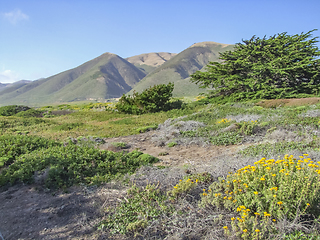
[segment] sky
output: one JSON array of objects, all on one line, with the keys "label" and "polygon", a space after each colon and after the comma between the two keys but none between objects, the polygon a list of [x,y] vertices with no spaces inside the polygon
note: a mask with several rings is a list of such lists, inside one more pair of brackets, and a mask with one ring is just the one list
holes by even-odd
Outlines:
[{"label": "sky", "polygon": [[196,42],[211,41],[228,44],[234,44],[250,38],[254,35],[258,37],[271,36],[284,32],[290,35],[304,33],[314,29],[319,29],[313,33],[313,38],[320,35],[320,0],[182,0],[35,0],[0,0],[0,83],[9,83],[21,80],[34,80],[48,77],[69,69],[74,68],[106,52],[114,53],[124,58],[144,53],[157,52],[164,52],[179,53]]}]

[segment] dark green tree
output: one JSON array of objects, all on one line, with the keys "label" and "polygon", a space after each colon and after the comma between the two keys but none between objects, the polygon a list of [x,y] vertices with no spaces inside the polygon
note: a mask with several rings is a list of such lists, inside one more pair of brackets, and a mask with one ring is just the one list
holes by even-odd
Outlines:
[{"label": "dark green tree", "polygon": [[227,51],[220,54],[221,63],[217,62],[210,62],[207,66],[205,72],[198,71],[191,75],[191,81],[199,84],[204,88],[212,86],[211,97],[229,98],[231,100],[254,99],[262,99],[285,98],[303,96],[310,94],[318,94],[320,86],[320,62],[319,58],[320,52],[316,45],[317,41],[317,37],[312,38],[312,31],[291,36],[286,33],[277,34],[268,38],[261,38],[254,36],[249,40],[242,40],[243,43],[237,43],[232,51]]}]

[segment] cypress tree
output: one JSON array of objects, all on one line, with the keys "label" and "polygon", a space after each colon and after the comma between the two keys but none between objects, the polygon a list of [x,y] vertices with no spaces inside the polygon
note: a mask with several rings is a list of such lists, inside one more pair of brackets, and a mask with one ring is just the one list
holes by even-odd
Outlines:
[{"label": "cypress tree", "polygon": [[306,94],[318,94],[320,86],[320,61],[319,57],[320,53],[316,45],[317,41],[317,37],[311,38],[313,30],[308,32],[295,35],[288,35],[286,32],[272,36],[268,38],[261,38],[254,36],[249,40],[242,40],[242,43],[237,43],[232,51],[227,51],[220,54],[221,63],[215,62],[210,62],[207,66],[205,71],[198,71],[191,75],[191,81],[201,85],[202,88],[212,87],[211,96],[214,97],[219,96],[223,98],[227,96],[231,100],[254,99],[267,99],[297,97],[306,96]]}]

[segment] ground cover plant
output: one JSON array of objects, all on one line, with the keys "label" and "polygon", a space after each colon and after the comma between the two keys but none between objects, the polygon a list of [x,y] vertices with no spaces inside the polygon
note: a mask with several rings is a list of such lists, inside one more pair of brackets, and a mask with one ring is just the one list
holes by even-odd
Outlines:
[{"label": "ground cover plant", "polygon": [[128,173],[133,173],[139,166],[154,163],[158,161],[158,159],[142,152],[134,151],[129,153],[105,151],[99,150],[91,147],[75,145],[70,141],[67,146],[48,140],[37,137],[21,136],[2,136],[0,140],[2,151],[1,153],[2,167],[0,174],[0,186],[11,185],[18,183],[31,183],[35,181],[35,175],[43,176],[43,184],[48,188],[65,188],[73,185],[82,183],[89,184],[97,184],[110,181],[110,180]]}]

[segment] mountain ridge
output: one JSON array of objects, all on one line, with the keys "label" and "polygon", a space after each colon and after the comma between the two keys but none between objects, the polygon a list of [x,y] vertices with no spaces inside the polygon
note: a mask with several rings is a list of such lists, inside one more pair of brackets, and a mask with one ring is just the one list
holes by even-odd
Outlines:
[{"label": "mountain ridge", "polygon": [[232,50],[234,45],[224,44],[209,41],[205,42],[196,43],[179,53],[160,52],[146,53],[126,58],[122,58],[116,54],[107,52],[74,68],[58,73],[47,78],[37,80],[30,82],[22,82],[6,87],[0,83],[0,105],[17,104],[39,105],[63,102],[67,102],[87,100],[106,101],[107,99],[120,97],[124,94],[130,94],[134,91],[140,92],[151,86],[159,84],[166,84],[171,81],[176,85],[173,93],[175,97],[188,96],[195,96],[204,91],[195,84],[190,82],[190,74],[203,69],[209,61],[219,61],[219,53],[228,50]]},{"label": "mountain ridge", "polygon": [[140,92],[149,87],[157,84],[162,83],[175,82],[175,87],[173,93],[174,97],[190,96],[194,96],[206,90],[200,88],[195,84],[190,82],[190,75],[196,71],[201,70],[211,61],[221,61],[219,58],[219,52],[223,52],[228,50],[232,50],[234,45],[217,43],[208,41],[204,42],[196,43],[187,48],[164,63],[156,69],[150,73],[135,86],[128,94],[133,94],[133,90],[134,91]]}]

